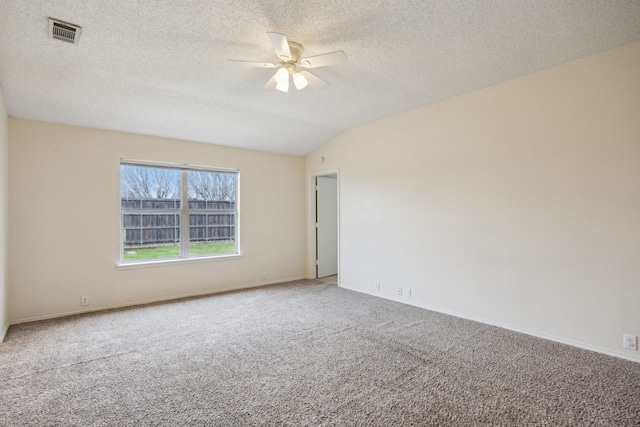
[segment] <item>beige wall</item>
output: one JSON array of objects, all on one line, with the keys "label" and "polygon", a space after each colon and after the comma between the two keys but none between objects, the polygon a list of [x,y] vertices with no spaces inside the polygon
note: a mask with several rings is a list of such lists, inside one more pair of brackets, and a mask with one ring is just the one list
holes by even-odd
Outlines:
[{"label": "beige wall", "polygon": [[8,273],[8,184],[9,180],[8,153],[8,118],[2,93],[0,90],[0,342],[2,341],[8,328],[8,295],[7,291]]},{"label": "beige wall", "polygon": [[[307,173],[340,169],[340,283],[345,287],[515,329],[640,361],[639,352],[622,349],[622,333],[640,334],[640,42],[375,122],[347,131],[307,157]],[[396,293],[399,286],[412,287],[412,297],[399,297]],[[374,291],[376,282],[381,281],[381,291]]]},{"label": "beige wall", "polygon": [[[94,309],[242,287],[304,276],[305,232],[304,158],[264,153],[219,146],[16,119],[10,120],[10,252],[10,320],[14,322],[81,311],[80,296],[89,295],[90,309]],[[119,256],[119,158],[183,163],[240,169],[241,190],[241,245],[244,256],[240,259],[208,261],[136,269],[116,270]],[[261,272],[269,274],[266,282],[261,280]]]}]

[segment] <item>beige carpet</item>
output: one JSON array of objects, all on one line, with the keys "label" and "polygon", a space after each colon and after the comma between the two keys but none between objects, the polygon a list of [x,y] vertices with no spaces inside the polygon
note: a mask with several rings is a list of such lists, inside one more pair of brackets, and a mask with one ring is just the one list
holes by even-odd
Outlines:
[{"label": "beige carpet", "polygon": [[529,426],[640,426],[640,364],[611,357],[341,289],[319,281],[303,281],[185,300],[12,326],[0,350],[0,426],[377,426]]}]

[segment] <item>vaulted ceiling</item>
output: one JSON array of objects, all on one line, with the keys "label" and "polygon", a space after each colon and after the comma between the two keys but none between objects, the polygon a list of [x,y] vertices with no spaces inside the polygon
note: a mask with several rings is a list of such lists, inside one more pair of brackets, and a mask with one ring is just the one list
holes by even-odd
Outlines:
[{"label": "vaulted ceiling", "polygon": [[[174,138],[304,156],[345,130],[380,118],[472,91],[632,42],[640,41],[640,0],[507,0],[485,1],[449,0],[238,0],[234,1],[68,0],[3,0],[0,4],[0,85],[10,117],[15,117]],[[262,87],[272,76],[275,70],[239,66],[225,60],[236,59],[272,62],[277,61],[266,32],[278,32],[303,45],[307,56],[343,49],[349,59],[345,64],[314,69],[313,73],[332,84],[327,90],[262,91]],[[83,29],[77,45],[47,37],[48,16],[79,25]]]}]

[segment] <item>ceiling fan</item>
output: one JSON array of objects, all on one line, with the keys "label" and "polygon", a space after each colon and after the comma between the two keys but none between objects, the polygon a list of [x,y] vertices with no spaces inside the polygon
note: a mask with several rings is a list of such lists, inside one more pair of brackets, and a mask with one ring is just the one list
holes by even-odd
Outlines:
[{"label": "ceiling fan", "polygon": [[338,51],[307,57],[302,57],[304,50],[303,46],[296,42],[288,41],[285,35],[273,32],[267,32],[268,37],[279,60],[279,63],[269,63],[229,59],[228,61],[254,67],[265,68],[279,68],[275,74],[265,85],[262,89],[267,90],[275,89],[284,92],[288,92],[290,77],[296,89],[301,90],[308,85],[316,89],[322,90],[330,86],[328,82],[305,70],[344,63],[347,58],[343,51]]}]

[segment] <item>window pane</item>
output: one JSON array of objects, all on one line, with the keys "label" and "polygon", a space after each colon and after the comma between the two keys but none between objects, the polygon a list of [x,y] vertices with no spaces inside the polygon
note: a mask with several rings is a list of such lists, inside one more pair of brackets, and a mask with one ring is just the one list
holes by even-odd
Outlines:
[{"label": "window pane", "polygon": [[131,214],[125,213],[122,220],[123,226],[123,260],[137,260],[161,258],[176,257],[180,256],[180,213],[171,213],[155,214],[149,213]]},{"label": "window pane", "polygon": [[169,209],[180,210],[180,203],[181,173],[177,170],[141,166],[121,165],[121,191],[122,209]]},{"label": "window pane", "polygon": [[181,175],[180,171],[168,169],[139,166],[121,165],[121,194],[123,253],[122,259],[126,261],[176,257],[180,257],[180,201]]},{"label": "window pane", "polygon": [[216,209],[235,210],[237,174],[233,173],[202,171],[189,171],[188,176],[189,210],[201,210]]},{"label": "window pane", "polygon": [[202,171],[189,171],[187,175],[188,189],[188,200],[190,235],[190,255],[204,255],[226,253],[236,253],[236,200],[237,174],[233,173]]},{"label": "window pane", "polygon": [[190,214],[190,255],[203,255],[221,253],[236,253],[235,236],[235,213],[215,213],[210,212],[202,213]]}]

